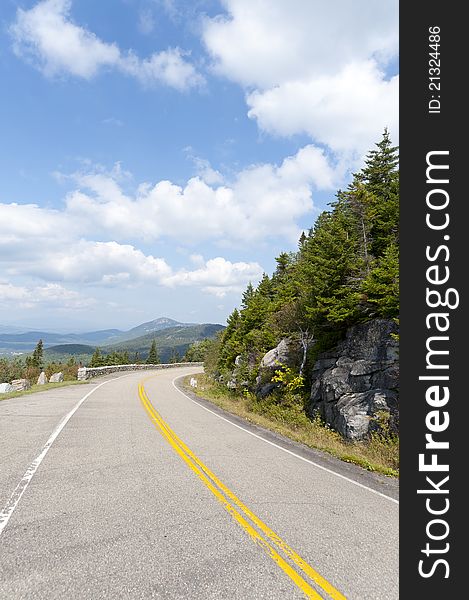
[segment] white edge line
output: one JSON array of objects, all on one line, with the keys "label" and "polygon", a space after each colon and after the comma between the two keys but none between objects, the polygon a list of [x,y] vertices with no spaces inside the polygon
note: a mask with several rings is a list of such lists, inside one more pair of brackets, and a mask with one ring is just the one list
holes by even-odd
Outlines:
[{"label": "white edge line", "polygon": [[233,426],[264,442],[273,446],[291,455],[320,469],[363,489],[380,496],[398,505],[399,505],[399,501],[370,487],[367,486],[325,467],[287,449],[239,425],[217,413],[206,407],[189,396],[179,389],[175,384],[175,380],[180,378],[181,376],[173,378],[172,383],[173,387],[180,393],[195,404],[219,418],[229,423]]},{"label": "white edge line", "polygon": [[88,392],[85,396],[81,398],[75,406],[71,410],[60,422],[54,430],[38,455],[29,466],[4,507],[0,513],[0,537],[9,520],[37,470],[55,440],[73,415],[87,398],[103,385],[129,375],[124,375],[119,377],[111,379],[101,383]]}]

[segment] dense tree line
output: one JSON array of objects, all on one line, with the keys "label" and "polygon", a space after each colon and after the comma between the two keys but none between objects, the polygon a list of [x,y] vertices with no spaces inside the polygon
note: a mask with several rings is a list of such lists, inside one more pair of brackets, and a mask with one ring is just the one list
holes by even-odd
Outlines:
[{"label": "dense tree line", "polygon": [[207,370],[222,376],[232,370],[237,356],[242,355],[251,365],[259,362],[265,352],[274,347],[285,337],[296,340],[300,351],[299,374],[308,369],[317,353],[334,345],[350,325],[377,317],[397,318],[399,309],[399,273],[398,269],[399,249],[399,191],[398,148],[393,146],[386,130],[381,140],[367,156],[363,169],[354,175],[352,181],[346,190],[338,192],[330,209],[322,213],[308,232],[301,234],[297,252],[282,253],[276,258],[277,266],[272,276],[265,274],[257,287],[249,284],[242,298],[241,306],[229,316],[226,329],[207,352],[206,364]]},{"label": "dense tree line", "polygon": [[128,350],[118,351],[113,351],[105,354],[99,347],[96,348],[89,362],[88,366],[93,368],[95,367],[119,365],[134,364],[141,364],[145,362],[147,364],[158,364],[160,361],[158,352],[155,341],[153,340],[147,359],[143,361],[138,351],[129,354]]},{"label": "dense tree line", "polygon": [[[160,364],[161,360],[155,339],[153,340],[145,360],[143,360],[139,352],[130,353],[126,350],[118,351],[114,351],[107,353],[103,352],[98,346],[91,357],[88,367],[97,367],[114,365],[137,364],[150,364],[148,365]],[[173,349],[169,356],[169,363],[176,363],[180,362],[181,358],[177,349]]]},{"label": "dense tree line", "polygon": [[0,382],[10,382],[16,379],[28,379],[34,384],[43,369],[48,379],[53,373],[62,372],[65,380],[73,380],[77,378],[78,365],[74,357],[66,361],[59,361],[50,360],[46,362],[44,358],[44,349],[43,342],[40,338],[33,352],[25,357],[19,356],[12,358],[0,357]]}]

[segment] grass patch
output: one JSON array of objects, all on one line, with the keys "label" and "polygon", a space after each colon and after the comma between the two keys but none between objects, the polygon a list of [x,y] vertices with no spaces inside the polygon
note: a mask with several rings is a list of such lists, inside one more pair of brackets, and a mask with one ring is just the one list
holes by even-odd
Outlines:
[{"label": "grass patch", "polygon": [[358,465],[366,470],[378,472],[388,476],[399,477],[399,441],[397,437],[386,437],[374,433],[368,440],[357,442],[347,441],[338,433],[323,423],[319,418],[312,420],[307,417],[301,403],[288,400],[280,402],[274,395],[259,401],[253,394],[242,395],[229,390],[224,386],[213,381],[206,374],[197,374],[198,388],[189,387],[189,380],[193,375],[184,378],[183,385],[201,397],[210,401],[228,412],[238,415],[250,422],[280,434],[302,444],[328,453],[341,460]]},{"label": "grass patch", "polygon": [[9,392],[4,394],[0,394],[0,401],[3,400],[22,396],[58,388],[66,386],[75,385],[79,385],[88,384],[90,381],[81,381],[74,380],[70,381],[66,381],[58,383],[49,383],[42,385],[33,385],[30,389],[22,391],[13,392]]}]

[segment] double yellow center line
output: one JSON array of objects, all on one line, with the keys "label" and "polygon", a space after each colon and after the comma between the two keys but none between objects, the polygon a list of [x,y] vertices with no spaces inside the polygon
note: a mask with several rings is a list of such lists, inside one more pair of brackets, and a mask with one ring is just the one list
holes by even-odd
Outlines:
[{"label": "double yellow center line", "polygon": [[[334,600],[346,600],[346,598],[318,573],[247,507],[243,504],[239,498],[211,472],[208,468],[186,445],[174,432],[152,405],[145,391],[143,383],[140,383],[138,388],[140,400],[154,425],[163,437],[187,465],[213,494],[226,510],[260,548],[286,573],[308,598],[319,599],[330,598]],[[316,588],[326,596],[322,595],[301,575],[286,561],[288,560],[307,577],[312,581]]]}]

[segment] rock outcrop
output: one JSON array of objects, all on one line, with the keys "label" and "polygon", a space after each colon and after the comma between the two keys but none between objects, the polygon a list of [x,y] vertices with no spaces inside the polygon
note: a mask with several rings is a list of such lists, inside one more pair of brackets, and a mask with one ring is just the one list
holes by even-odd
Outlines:
[{"label": "rock outcrop", "polygon": [[37,380],[37,385],[44,385],[47,383],[47,379],[46,375],[44,371],[42,371],[39,376]]},{"label": "rock outcrop", "polygon": [[299,349],[298,344],[287,338],[283,338],[276,347],[268,351],[263,357],[260,363],[258,375],[256,379],[256,385],[255,392],[258,397],[262,399],[270,394],[276,389],[280,387],[280,384],[272,382],[272,378],[275,374],[282,366],[289,367],[294,367],[299,365]]},{"label": "rock outcrop", "polygon": [[292,341],[284,337],[276,347],[266,353],[262,359],[260,365],[260,369],[269,369],[276,370],[283,365],[292,367],[296,360],[296,348],[293,348]]},{"label": "rock outcrop", "polygon": [[31,388],[31,384],[29,380],[27,379],[16,379],[11,382],[12,391],[22,391],[27,390]]},{"label": "rock outcrop", "polygon": [[324,420],[345,437],[352,440],[358,440],[366,436],[370,431],[378,430],[384,426],[393,431],[398,431],[398,397],[399,379],[398,344],[391,334],[397,333],[397,327],[394,321],[386,319],[375,319],[365,323],[356,325],[348,329],[345,339],[337,345],[335,349],[320,355],[313,368],[311,396],[307,412],[311,417],[318,411]]},{"label": "rock outcrop", "polygon": [[237,355],[234,363],[234,367],[230,374],[228,381],[226,383],[227,388],[233,390],[249,387],[250,384],[248,379],[250,374],[256,367],[256,358],[254,354],[246,356],[242,355]]},{"label": "rock outcrop", "polygon": [[60,383],[64,381],[64,377],[62,372],[57,372],[59,373],[54,373],[49,379],[49,383]]}]

